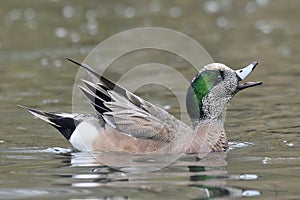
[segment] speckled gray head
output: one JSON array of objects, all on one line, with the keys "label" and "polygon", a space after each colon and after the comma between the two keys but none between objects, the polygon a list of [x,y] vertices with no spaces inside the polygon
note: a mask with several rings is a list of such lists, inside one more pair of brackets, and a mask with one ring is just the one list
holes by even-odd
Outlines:
[{"label": "speckled gray head", "polygon": [[262,82],[251,82],[239,83],[243,80],[254,70],[258,63],[254,62],[242,69],[238,70],[233,70],[225,65],[220,63],[214,63],[206,65],[193,79],[189,88],[188,89],[186,97],[186,105],[188,113],[193,123],[197,123],[202,120],[212,120],[221,119],[223,111],[225,106],[235,94],[241,90],[251,87],[257,86],[262,84]]}]

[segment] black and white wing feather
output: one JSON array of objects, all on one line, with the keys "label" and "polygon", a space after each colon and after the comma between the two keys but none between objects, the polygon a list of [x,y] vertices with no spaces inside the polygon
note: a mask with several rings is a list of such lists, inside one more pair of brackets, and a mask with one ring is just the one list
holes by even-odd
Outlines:
[{"label": "black and white wing feather", "polygon": [[178,137],[181,133],[179,129],[190,130],[188,126],[163,109],[146,101],[102,76],[98,74],[90,67],[84,64],[81,64],[75,61],[68,59],[72,62],[82,67],[94,76],[98,78],[99,82],[94,83],[84,80],[83,82],[86,88],[78,86],[94,108],[103,118],[107,123],[120,132],[139,138],[161,140],[170,142],[176,137]]}]

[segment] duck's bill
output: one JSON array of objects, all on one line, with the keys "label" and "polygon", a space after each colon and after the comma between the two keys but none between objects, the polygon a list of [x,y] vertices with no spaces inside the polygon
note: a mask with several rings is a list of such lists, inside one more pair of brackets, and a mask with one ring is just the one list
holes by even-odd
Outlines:
[{"label": "duck's bill", "polygon": [[[239,80],[240,81],[244,80],[247,76],[248,77],[258,64],[258,62],[254,62],[250,64],[246,67],[242,69],[238,70],[235,71],[235,72]],[[257,86],[262,84],[262,82],[244,82],[246,83],[241,83],[238,85],[238,89],[241,90],[251,87]]]},{"label": "duck's bill", "polygon": [[238,89],[241,90],[252,87],[260,85],[262,85],[262,82],[244,82],[246,83],[242,83],[238,85]]}]

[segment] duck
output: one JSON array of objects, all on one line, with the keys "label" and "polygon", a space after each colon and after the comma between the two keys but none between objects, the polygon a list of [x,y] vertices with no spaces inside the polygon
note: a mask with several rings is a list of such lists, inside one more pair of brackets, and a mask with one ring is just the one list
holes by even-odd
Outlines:
[{"label": "duck", "polygon": [[80,63],[71,59],[67,59],[85,70],[94,77],[93,81],[82,80],[83,85],[78,87],[95,110],[95,114],[66,113],[41,111],[37,109],[20,105],[36,117],[48,123],[58,130],[71,144],[75,150],[86,152],[124,152],[140,154],[154,153],[161,154],[172,154],[181,153],[190,154],[203,152],[226,151],[228,148],[228,141],[224,127],[223,118],[224,110],[227,103],[239,92],[247,88],[254,87],[262,84],[262,82],[242,82],[256,67],[258,63],[254,62],[243,68],[238,70],[234,70],[221,63],[212,63],[205,66],[198,72],[192,80],[187,90],[186,97],[186,104],[187,112],[191,120],[191,125],[188,125],[182,121],[176,118],[161,107],[153,104],[143,99],[131,92],[94,71],[91,67],[84,63]]}]

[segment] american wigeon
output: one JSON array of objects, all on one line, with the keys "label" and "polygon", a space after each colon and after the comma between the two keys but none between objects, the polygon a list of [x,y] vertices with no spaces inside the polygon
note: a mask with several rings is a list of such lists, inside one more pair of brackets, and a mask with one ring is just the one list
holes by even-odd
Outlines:
[{"label": "american wigeon", "polygon": [[72,62],[83,68],[98,78],[98,82],[91,82],[83,80],[85,87],[79,86],[80,89],[87,98],[98,114],[73,114],[41,111],[33,108],[24,107],[35,116],[49,123],[62,133],[64,137],[70,141],[74,148],[80,151],[122,151],[136,153],[194,153],[214,151],[222,151],[226,150],[228,145],[226,135],[222,121],[222,115],[225,106],[236,93],[244,89],[262,84],[262,82],[250,82],[240,83],[240,81],[245,79],[254,69],[258,63],[254,62],[242,69],[238,70],[233,70],[223,64],[217,63],[208,64],[194,77],[188,90],[186,96],[186,104],[187,110],[192,122],[192,126],[187,125],[170,114],[165,110],[144,100],[122,87],[110,81],[104,77],[98,74],[88,66],[69,59]]}]

